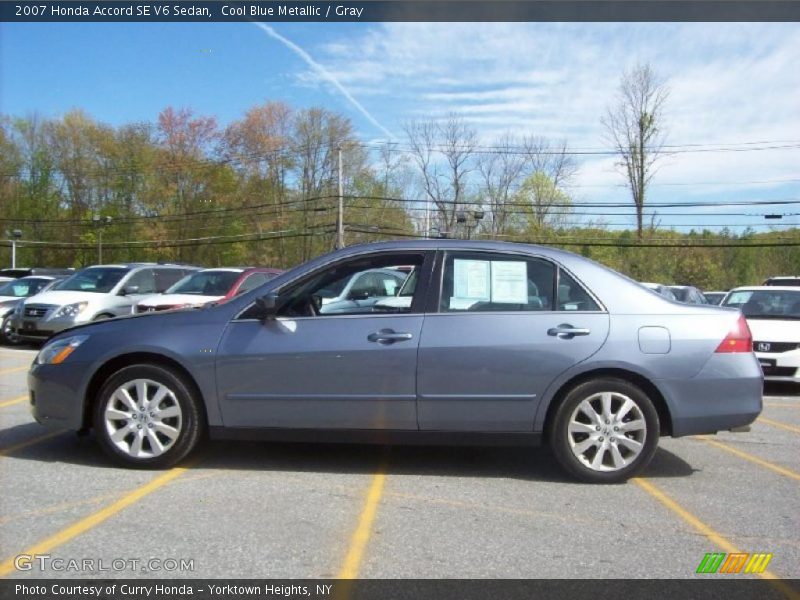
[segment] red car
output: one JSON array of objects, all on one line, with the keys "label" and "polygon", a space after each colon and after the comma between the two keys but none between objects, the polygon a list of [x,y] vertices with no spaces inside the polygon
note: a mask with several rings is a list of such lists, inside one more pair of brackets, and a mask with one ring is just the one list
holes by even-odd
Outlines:
[{"label": "red car", "polygon": [[213,302],[223,302],[259,286],[283,272],[281,269],[256,267],[223,267],[200,270],[179,281],[162,294],[150,296],[138,303],[136,312],[140,313],[180,308],[198,307]]}]

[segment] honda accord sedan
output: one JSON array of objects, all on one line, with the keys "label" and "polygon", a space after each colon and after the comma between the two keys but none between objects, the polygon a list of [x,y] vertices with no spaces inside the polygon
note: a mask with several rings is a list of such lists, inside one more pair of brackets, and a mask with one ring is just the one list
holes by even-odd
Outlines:
[{"label": "honda accord sedan", "polygon": [[[611,269],[566,251],[510,243],[440,240],[380,243],[350,247],[312,260],[226,303],[202,310],[144,314],[76,327],[52,337],[37,355],[28,377],[35,420],[49,427],[93,431],[103,448],[123,465],[162,468],[180,461],[196,447],[205,432],[214,438],[444,444],[548,444],[565,471],[587,482],[621,482],[643,469],[653,456],[660,436],[682,436],[742,428],[756,419],[762,408],[762,374],[746,321],[737,309],[672,303]],[[409,274],[403,302],[384,302],[329,314],[322,310],[324,293],[365,270],[401,268]]]}]

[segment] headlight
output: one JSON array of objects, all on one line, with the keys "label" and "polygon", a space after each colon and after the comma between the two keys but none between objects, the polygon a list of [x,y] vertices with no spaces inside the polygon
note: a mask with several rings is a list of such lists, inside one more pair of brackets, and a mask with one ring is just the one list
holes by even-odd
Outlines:
[{"label": "headlight", "polygon": [[83,301],[85,302],[79,302],[63,306],[54,314],[53,318],[75,318],[85,309],[89,302]]},{"label": "headlight", "polygon": [[37,364],[59,364],[65,361],[71,353],[90,337],[87,335],[77,335],[55,340],[46,344],[39,352],[34,362]]}]

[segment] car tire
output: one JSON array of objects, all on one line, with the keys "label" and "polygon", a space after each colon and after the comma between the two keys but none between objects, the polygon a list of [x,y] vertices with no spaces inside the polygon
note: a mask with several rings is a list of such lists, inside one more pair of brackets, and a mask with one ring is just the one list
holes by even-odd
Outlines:
[{"label": "car tire", "polygon": [[557,408],[548,433],[551,447],[558,461],[569,474],[582,481],[592,483],[622,483],[642,470],[651,460],[657,447],[660,427],[658,414],[652,401],[640,388],[626,380],[610,377],[603,377],[584,382],[571,389]]},{"label": "car tire", "polygon": [[201,401],[194,389],[182,375],[169,368],[152,364],[141,364],[123,368],[108,378],[98,395],[94,407],[93,422],[95,433],[102,447],[116,462],[129,467],[160,469],[172,466],[186,457],[197,445],[205,428],[205,421]]},{"label": "car tire", "polygon": [[2,324],[0,327],[0,342],[6,345],[15,346],[21,344],[22,340],[11,330],[11,313],[2,319]]}]

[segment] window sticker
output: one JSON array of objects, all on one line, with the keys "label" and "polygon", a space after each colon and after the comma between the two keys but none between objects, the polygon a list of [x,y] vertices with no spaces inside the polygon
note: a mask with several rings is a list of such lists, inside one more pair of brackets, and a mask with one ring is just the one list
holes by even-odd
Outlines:
[{"label": "window sticker", "polygon": [[454,259],[453,263],[454,275],[452,300],[456,300],[486,301],[490,300],[490,261]]},{"label": "window sticker", "polygon": [[527,263],[523,261],[491,261],[491,303],[528,304],[528,290]]}]

